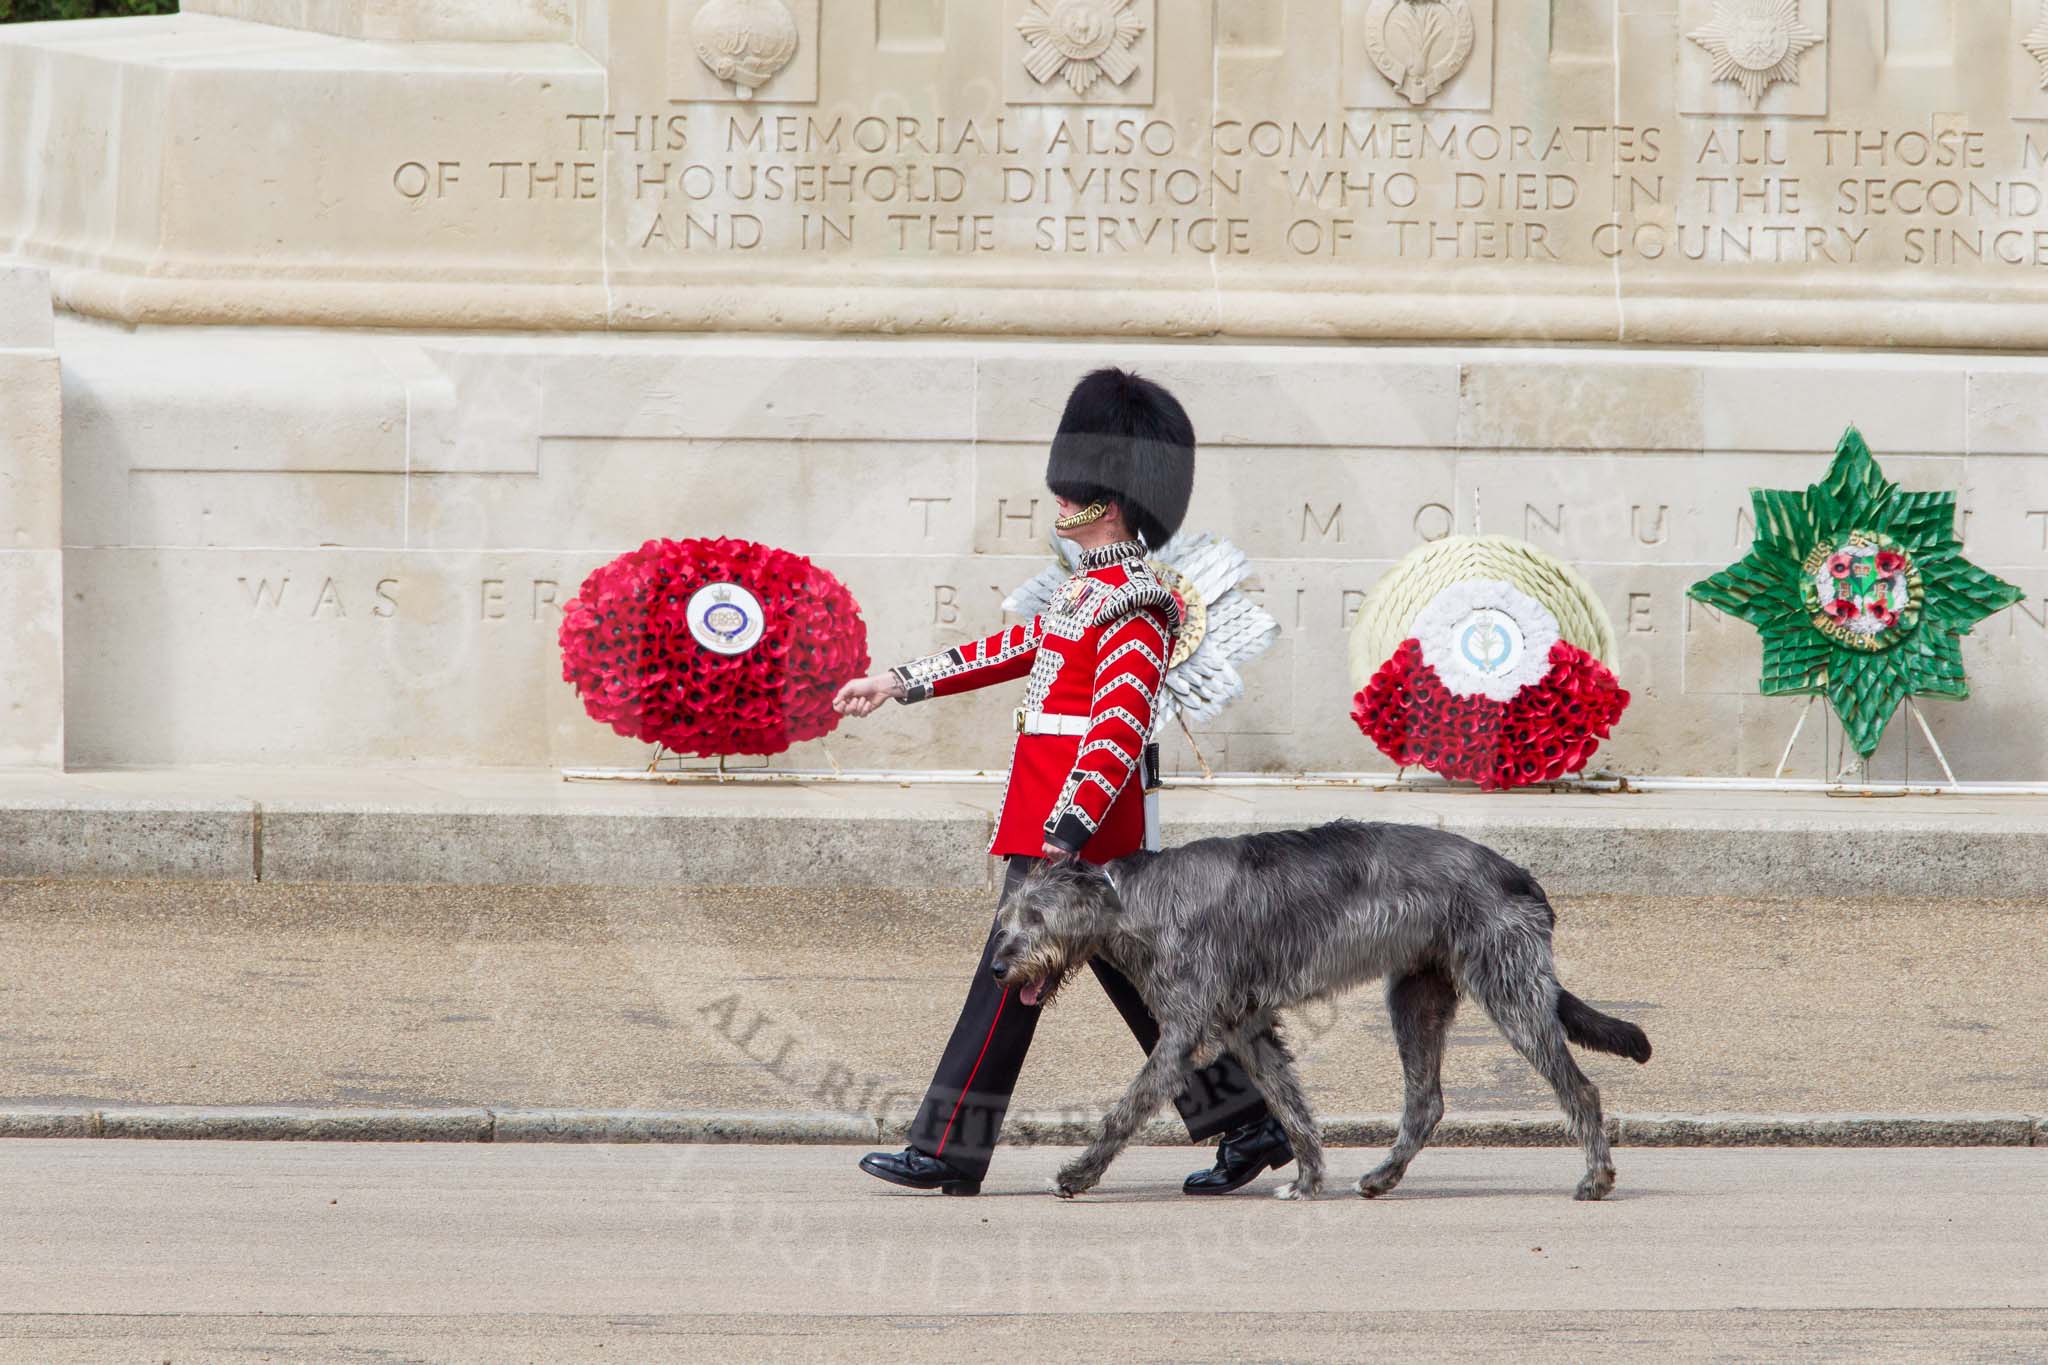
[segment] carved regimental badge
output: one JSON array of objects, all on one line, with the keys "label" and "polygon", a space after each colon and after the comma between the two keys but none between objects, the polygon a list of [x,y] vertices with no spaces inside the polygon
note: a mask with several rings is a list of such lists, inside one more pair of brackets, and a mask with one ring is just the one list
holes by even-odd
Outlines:
[{"label": "carved regimental badge", "polygon": [[1712,57],[1712,80],[1736,83],[1756,109],[1774,84],[1798,84],[1800,55],[1825,41],[1825,35],[1802,22],[1800,0],[1715,0],[1713,21],[1686,36]]},{"label": "carved regimental badge", "polygon": [[1077,96],[1085,96],[1099,79],[1107,78],[1111,84],[1121,86],[1139,69],[1134,49],[1145,30],[1144,18],[1132,11],[1133,0],[1034,0],[1017,25],[1026,42],[1025,68],[1041,86],[1062,78]]},{"label": "carved regimental badge", "polygon": [[745,100],[789,65],[799,49],[799,34],[796,18],[784,0],[710,0],[696,14],[691,25],[691,40],[698,58],[720,80],[731,84],[734,94]]},{"label": "carved regimental badge", "polygon": [[1462,70],[1473,52],[1476,31],[1470,0],[1374,0],[1365,19],[1365,46],[1375,66],[1412,105],[1424,105]]},{"label": "carved regimental badge", "polygon": [[2024,48],[2042,68],[2042,87],[2048,90],[2048,0],[2043,0],[2041,15],[2035,26],[2021,39]]}]

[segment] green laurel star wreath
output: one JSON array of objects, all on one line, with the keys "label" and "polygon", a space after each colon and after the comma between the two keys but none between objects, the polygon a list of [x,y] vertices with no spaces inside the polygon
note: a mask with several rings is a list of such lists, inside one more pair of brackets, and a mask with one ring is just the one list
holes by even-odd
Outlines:
[{"label": "green laurel star wreath", "polygon": [[1875,752],[1898,705],[1909,696],[1968,697],[1960,641],[1977,623],[2023,598],[2021,590],[1965,560],[1955,532],[1955,494],[1946,492],[1905,493],[1886,480],[1861,435],[1852,425],[1844,435],[1825,480],[1803,491],[1752,489],[1756,536],[1746,558],[1688,589],[1690,597],[1752,623],[1763,643],[1761,691],[1764,695],[1826,695],[1857,751],[1866,758]]}]

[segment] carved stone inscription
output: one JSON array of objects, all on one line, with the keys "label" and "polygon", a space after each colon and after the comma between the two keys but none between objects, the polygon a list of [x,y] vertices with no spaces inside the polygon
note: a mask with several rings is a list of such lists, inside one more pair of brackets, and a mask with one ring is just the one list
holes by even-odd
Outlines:
[{"label": "carved stone inscription", "polygon": [[[204,117],[145,167],[102,167],[107,86],[78,77],[55,31],[9,34],[7,78],[49,116],[0,129],[0,164],[44,164],[52,179],[0,176],[0,218],[15,253],[61,263],[60,304],[129,322],[335,320],[373,326],[1143,336],[1224,335],[2034,349],[2042,303],[2026,273],[2048,262],[2048,5],[2041,0],[1644,0],[1236,0],[1222,6],[1137,0],[662,0],[596,7],[574,43],[509,45],[466,66],[424,44],[402,44],[366,67],[334,43],[207,68]],[[304,108],[273,108],[283,71],[330,91]],[[126,56],[139,73],[185,60],[169,39]],[[252,109],[277,113],[260,148],[235,131],[261,123]]]},{"label": "carved stone inscription", "polygon": [[1180,124],[1135,113],[968,119],[699,110],[661,114],[570,113],[551,157],[467,162],[410,159],[395,167],[390,192],[409,200],[584,203],[595,217],[608,172],[626,185],[625,247],[651,263],[666,257],[856,254],[910,259],[972,256],[1468,262],[1597,265],[1622,260],[1687,271],[1795,266],[1905,272],[2026,270],[2048,265],[2048,129],[1725,122],[1524,124],[1479,117],[1356,112],[1310,123],[1224,116],[1192,138]]},{"label": "carved stone inscription", "polygon": [[[1209,21],[1152,0],[1002,0],[989,37],[948,57],[979,60],[1001,91],[942,82],[905,101],[822,87],[815,98],[689,101],[635,111],[631,88],[607,110],[571,110],[505,163],[470,168],[417,152],[398,192],[520,198],[579,194],[593,167],[603,198],[583,209],[610,240],[612,265],[656,279],[698,268],[764,269],[763,258],[848,258],[905,265],[992,258],[1057,272],[1097,261],[1201,267],[1219,259],[1262,271],[1323,266],[1523,267],[1650,278],[1725,273],[1744,291],[1786,272],[1857,272],[1858,280],[1959,270],[1988,278],[2048,264],[2048,130],[1991,101],[1949,102],[1939,111],[1866,89],[1831,99],[1830,64],[1851,59],[1829,0],[1679,0],[1666,35],[1615,47],[1620,64],[1663,62],[1679,76],[1654,101],[1625,79],[1621,99],[1562,101],[1547,59],[1496,33],[1497,0],[1352,0],[1291,28],[1273,57],[1298,79],[1211,78]],[[787,0],[676,1],[731,49],[781,59]],[[1296,40],[1327,39],[1317,63]]]}]

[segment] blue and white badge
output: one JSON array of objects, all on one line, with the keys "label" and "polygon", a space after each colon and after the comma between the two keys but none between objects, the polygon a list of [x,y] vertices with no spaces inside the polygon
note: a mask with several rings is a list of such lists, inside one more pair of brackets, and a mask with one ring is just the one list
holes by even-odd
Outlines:
[{"label": "blue and white badge", "polygon": [[1458,649],[1464,660],[1479,676],[1489,679],[1504,677],[1517,667],[1524,649],[1524,641],[1520,625],[1506,612],[1490,608],[1481,608],[1474,611],[1454,628]]},{"label": "blue and white badge", "polygon": [[1509,583],[1495,580],[1470,580],[1450,584],[1417,615],[1411,631],[1422,647],[1423,657],[1449,691],[1460,697],[1482,695],[1500,702],[1512,701],[1525,687],[1542,680],[1550,669],[1550,654],[1561,635],[1556,620],[1544,606]]},{"label": "blue and white badge", "polygon": [[733,656],[747,652],[759,642],[765,632],[765,613],[759,600],[746,588],[730,583],[713,583],[705,586],[692,596],[686,608],[687,625],[694,639],[705,648],[720,655]]}]

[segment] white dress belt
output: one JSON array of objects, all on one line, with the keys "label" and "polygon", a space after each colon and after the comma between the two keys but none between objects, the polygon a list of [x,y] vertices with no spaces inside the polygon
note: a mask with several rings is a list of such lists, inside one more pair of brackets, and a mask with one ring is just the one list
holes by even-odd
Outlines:
[{"label": "white dress belt", "polygon": [[1051,735],[1081,737],[1087,735],[1093,719],[1087,716],[1055,714],[1018,708],[1015,713],[1016,730],[1020,735]]}]

